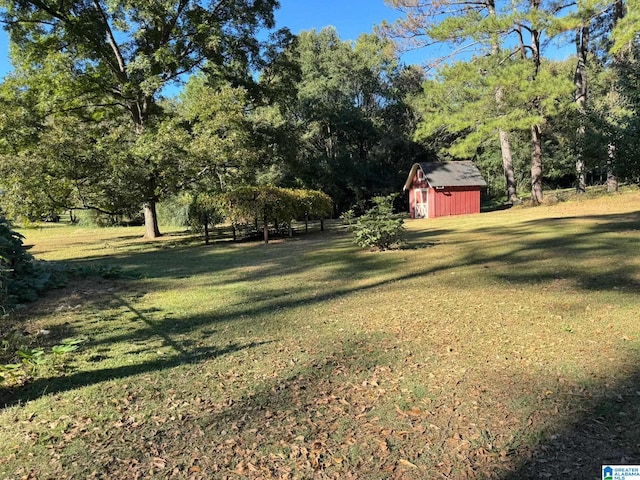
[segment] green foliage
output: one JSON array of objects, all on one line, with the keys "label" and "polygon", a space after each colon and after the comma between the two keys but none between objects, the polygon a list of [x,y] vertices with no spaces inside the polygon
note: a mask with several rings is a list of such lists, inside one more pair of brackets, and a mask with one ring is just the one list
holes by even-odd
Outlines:
[{"label": "green foliage", "polygon": [[60,345],[54,345],[51,350],[52,353],[56,355],[63,355],[67,353],[70,353],[79,349],[79,345],[84,341],[76,338],[70,338],[68,339],[64,339]]},{"label": "green foliage", "polygon": [[290,190],[291,194],[296,197],[296,201],[298,205],[296,220],[309,219],[320,219],[331,218],[333,211],[333,201],[328,195],[320,191],[314,190]]},{"label": "green foliage", "polygon": [[363,248],[375,248],[382,251],[404,244],[406,240],[406,229],[404,225],[404,219],[400,216],[393,213],[393,205],[394,195],[384,197],[373,197],[374,206],[363,215],[354,220],[353,211],[348,211],[343,217],[354,236],[355,243]]},{"label": "green foliage", "polygon": [[59,288],[67,284],[70,277],[80,278],[90,276],[98,276],[104,278],[121,278],[123,274],[121,269],[103,265],[97,265],[78,267],[52,262],[37,261],[29,254],[22,241],[24,237],[20,234],[14,231],[4,217],[0,216],[0,316],[7,313],[17,303],[33,301],[44,291],[55,288]]},{"label": "green foliage", "polygon": [[[257,32],[274,27],[274,10],[278,5],[277,0],[214,2],[172,0],[161,2],[132,2],[125,0],[62,3],[51,0],[0,0],[1,18],[10,35],[14,65],[25,76],[21,88],[31,96],[39,114],[36,127],[45,132],[50,131],[50,117],[56,112],[67,112],[63,120],[72,119],[82,128],[97,123],[108,126],[106,135],[91,140],[88,135],[73,135],[74,129],[65,125],[63,139],[80,140],[67,142],[60,156],[55,149],[49,149],[46,156],[36,155],[37,137],[19,136],[27,142],[18,146],[17,152],[39,164],[38,172],[44,170],[49,156],[66,158],[59,166],[77,165],[78,175],[51,175],[57,188],[68,187],[56,200],[81,202],[110,213],[122,213],[123,208],[146,208],[147,236],[158,236],[155,204],[162,198],[175,193],[193,180],[194,165],[187,151],[189,136],[181,127],[167,102],[161,102],[161,89],[206,66],[208,71],[217,76],[233,75],[252,84],[251,75],[262,66],[265,43],[257,38]],[[77,195],[77,185],[88,186],[96,198]],[[110,144],[109,148],[100,150],[103,138]],[[286,41],[286,32],[280,32],[279,40]],[[101,168],[91,169],[92,162],[98,162]]]},{"label": "green foliage", "polygon": [[186,227],[190,226],[189,210],[193,199],[192,195],[188,193],[184,193],[169,197],[167,197],[158,204],[157,209],[158,217],[160,224],[179,227]]},{"label": "green foliage", "polygon": [[33,277],[33,272],[32,257],[27,251],[23,244],[23,236],[13,230],[8,222],[0,213],[0,313],[6,313],[6,312],[16,295],[23,291],[21,287],[21,280],[26,277]]},{"label": "green foliage", "polygon": [[101,264],[84,266],[70,266],[63,264],[59,264],[51,262],[47,262],[48,265],[55,265],[70,277],[77,278],[97,277],[105,279],[137,278],[135,274],[125,273],[121,267]]},{"label": "green foliage", "polygon": [[[545,124],[545,119],[557,115],[562,108],[568,108],[571,103],[572,86],[567,66],[557,62],[543,62],[536,82],[529,81],[534,72],[530,61],[516,61],[497,63],[498,58],[484,57],[468,62],[461,62],[441,68],[437,78],[424,83],[424,93],[416,101],[416,107],[422,117],[415,134],[418,141],[426,141],[445,127],[448,132],[456,135],[445,151],[456,158],[469,158],[476,154],[479,146],[483,146],[497,138],[500,130],[513,132],[522,131],[528,132],[533,124]],[[502,93],[502,103],[496,103],[496,92],[499,87]]]},{"label": "green foliage", "polygon": [[177,108],[177,114],[184,124],[187,132],[186,153],[191,160],[191,177],[196,181],[190,186],[196,196],[201,192],[210,194],[227,190],[245,182],[253,182],[256,171],[268,156],[261,154],[251,113],[254,107],[247,90],[241,87],[234,87],[227,83],[210,81],[202,74],[189,79],[184,90],[180,96],[180,102]]},{"label": "green foliage", "polygon": [[415,114],[407,102],[407,95],[419,91],[422,78],[421,69],[401,66],[390,42],[373,35],[362,35],[354,42],[341,40],[335,28],[328,27],[318,32],[312,31],[300,33],[294,53],[298,57],[302,76],[295,101],[286,100],[285,118],[289,123],[289,130],[297,134],[298,147],[295,157],[289,161],[282,184],[325,191],[336,203],[338,211],[343,211],[359,201],[366,201],[376,193],[391,193],[403,182],[407,167],[425,156],[425,149],[412,141]]},{"label": "green foliage", "polygon": [[330,197],[322,192],[313,190],[287,189],[275,187],[262,186],[260,187],[242,187],[220,196],[219,200],[223,206],[229,219],[235,222],[245,221],[250,222],[255,218],[271,220],[275,219],[286,222],[291,220],[322,219],[332,217],[333,203]]},{"label": "green foliage", "polygon": [[188,218],[189,226],[196,231],[202,231],[209,226],[221,223],[224,220],[223,207],[219,196],[202,193],[193,197],[188,207]]},{"label": "green foliage", "polygon": [[77,338],[71,338],[65,339],[59,344],[54,345],[49,349],[39,346],[29,346],[24,344],[36,342],[37,340],[15,335],[9,335],[3,341],[0,350],[0,383],[15,384],[32,377],[48,374],[59,374],[66,368],[69,354],[78,350],[84,340]]},{"label": "green foliage", "polygon": [[640,1],[636,0],[626,0],[626,15],[618,22],[613,31],[613,35],[614,43],[611,49],[612,53],[619,54],[623,52],[630,47],[633,43],[638,41],[638,36],[640,33]]},{"label": "green foliage", "polygon": [[218,196],[218,201],[225,215],[233,225],[247,224],[251,225],[260,221],[265,231],[265,241],[268,241],[267,229],[270,222],[277,226],[290,225],[293,220],[325,219],[331,217],[333,209],[333,201],[329,196],[320,191],[296,189],[289,189],[267,186],[260,186],[256,187],[242,187]]}]

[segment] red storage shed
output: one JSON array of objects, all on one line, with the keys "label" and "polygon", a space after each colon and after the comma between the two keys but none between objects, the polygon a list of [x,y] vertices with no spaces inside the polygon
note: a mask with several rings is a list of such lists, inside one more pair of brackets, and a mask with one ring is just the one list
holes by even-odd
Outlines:
[{"label": "red storage shed", "polygon": [[406,182],[403,190],[409,191],[409,202],[411,218],[431,218],[443,216],[478,213],[480,212],[480,190],[487,185],[478,168],[470,161],[456,161],[458,162],[418,163],[413,165]]}]

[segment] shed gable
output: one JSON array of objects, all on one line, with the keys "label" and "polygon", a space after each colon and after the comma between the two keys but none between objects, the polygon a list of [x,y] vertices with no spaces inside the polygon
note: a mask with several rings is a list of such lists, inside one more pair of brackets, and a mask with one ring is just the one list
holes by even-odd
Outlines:
[{"label": "shed gable", "polygon": [[487,184],[479,170],[472,161],[457,161],[455,162],[423,162],[414,164],[405,183],[404,190],[409,190],[419,171],[420,171],[430,188],[461,187],[485,187]]}]

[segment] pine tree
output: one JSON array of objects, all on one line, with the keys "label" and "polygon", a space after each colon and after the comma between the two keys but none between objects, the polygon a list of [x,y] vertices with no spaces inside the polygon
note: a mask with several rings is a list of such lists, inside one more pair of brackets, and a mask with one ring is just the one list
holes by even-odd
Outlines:
[{"label": "pine tree", "polygon": [[[407,16],[393,24],[382,24],[381,30],[398,41],[401,46],[416,48],[445,43],[450,49],[450,54],[437,60],[441,64],[462,58],[457,65],[442,67],[436,82],[426,82],[421,112],[423,120],[417,134],[422,138],[434,132],[436,120],[460,137],[449,153],[468,156],[491,137],[499,137],[509,200],[513,200],[515,193],[515,177],[513,173],[509,135],[524,128],[531,133],[531,150],[532,201],[536,204],[542,202],[542,138],[546,117],[553,114],[566,103],[569,81],[558,75],[558,69],[542,59],[541,38],[550,23],[552,7],[536,0],[523,4],[509,2],[448,0],[444,2],[414,2],[410,0],[387,0],[388,4],[405,12]],[[454,95],[457,100],[452,102],[448,95]],[[452,94],[455,89],[466,93]],[[442,83],[443,93],[436,83]]]}]

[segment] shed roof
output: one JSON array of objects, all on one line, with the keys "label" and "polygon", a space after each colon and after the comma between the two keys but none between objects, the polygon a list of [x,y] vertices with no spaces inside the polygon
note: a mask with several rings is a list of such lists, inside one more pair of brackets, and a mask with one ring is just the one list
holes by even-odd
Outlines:
[{"label": "shed roof", "polygon": [[421,162],[413,165],[404,187],[404,191],[409,189],[419,167],[421,169],[430,187],[467,186],[478,186],[482,187],[487,185],[479,170],[472,161],[456,161],[454,162]]}]

